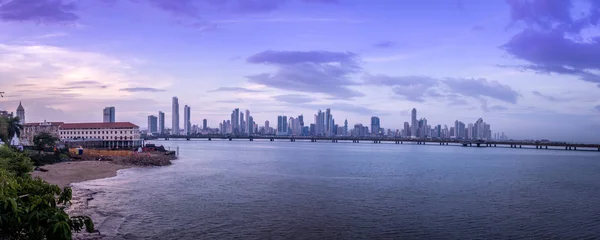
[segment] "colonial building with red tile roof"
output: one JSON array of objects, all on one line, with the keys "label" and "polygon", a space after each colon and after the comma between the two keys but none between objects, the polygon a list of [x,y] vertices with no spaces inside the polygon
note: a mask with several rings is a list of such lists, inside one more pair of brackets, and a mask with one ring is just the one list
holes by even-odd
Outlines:
[{"label": "colonial building with red tile roof", "polygon": [[63,123],[59,128],[59,133],[61,141],[65,142],[69,146],[73,146],[79,143],[84,146],[102,147],[109,148],[128,148],[137,147],[142,145],[142,141],[140,133],[139,126],[129,122],[95,122],[93,123]]},{"label": "colonial building with red tile roof", "polygon": [[64,122],[49,122],[45,121],[40,123],[29,123],[23,124],[23,129],[19,140],[22,145],[29,146],[33,145],[33,138],[42,132],[46,132],[58,138],[60,137],[59,132],[59,128]]}]

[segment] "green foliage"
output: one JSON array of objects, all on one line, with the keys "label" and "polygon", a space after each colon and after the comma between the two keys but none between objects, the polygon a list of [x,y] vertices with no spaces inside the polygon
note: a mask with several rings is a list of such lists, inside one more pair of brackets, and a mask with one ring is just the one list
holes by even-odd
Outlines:
[{"label": "green foliage", "polygon": [[17,117],[11,117],[6,119],[7,127],[8,139],[10,140],[16,134],[17,138],[21,136],[21,131],[23,128],[23,127],[20,123],[20,119]]},{"label": "green foliage", "polygon": [[59,139],[49,133],[45,132],[42,132],[35,136],[34,135],[33,144],[35,149],[41,151],[48,147],[52,148],[56,146],[56,142],[60,140]]},{"label": "green foliage", "polygon": [[32,178],[29,173],[34,166],[26,155],[14,151],[6,147],[0,147],[0,239],[72,239],[72,232],[78,232],[84,229],[88,232],[94,232],[94,227],[90,218],[86,216],[75,216],[71,217],[64,211],[65,205],[69,203],[72,197],[72,190],[67,187],[62,190],[57,185],[51,185],[38,178]]},{"label": "green foliage", "polygon": [[7,144],[8,141],[8,125],[7,118],[3,117],[0,117],[0,140]]}]

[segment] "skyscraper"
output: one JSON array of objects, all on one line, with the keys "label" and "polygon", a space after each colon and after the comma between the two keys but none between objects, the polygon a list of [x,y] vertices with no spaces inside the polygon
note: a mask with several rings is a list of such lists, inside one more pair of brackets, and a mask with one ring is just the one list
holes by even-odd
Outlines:
[{"label": "skyscraper", "polygon": [[[254,120],[252,116],[249,116],[248,119],[248,123],[247,132],[249,136],[253,134],[254,133],[253,128],[254,130]],[[247,110],[247,115],[248,117],[249,113]]]},{"label": "skyscraper", "polygon": [[190,135],[191,133],[191,108],[187,105],[185,105],[184,108],[184,135]]},{"label": "skyscraper", "polygon": [[304,122],[303,115],[299,115],[298,118],[299,123],[301,128],[305,127],[304,126]]},{"label": "skyscraper", "polygon": [[277,135],[287,135],[288,133],[288,127],[287,116],[278,116],[277,133]]},{"label": "skyscraper", "polygon": [[207,125],[207,119],[203,119],[203,123],[202,127],[203,125],[202,129],[205,130],[208,128]]},{"label": "skyscraper", "polygon": [[103,109],[103,122],[115,122],[115,107],[110,106],[112,107],[107,107]]},{"label": "skyscraper", "polygon": [[244,117],[244,113],[242,111],[240,114],[240,129],[239,133],[245,133],[246,131],[246,122]]},{"label": "skyscraper", "polygon": [[331,119],[332,119],[330,107],[326,109],[325,118],[325,129],[326,136],[331,136],[331,135],[330,131],[332,126],[331,125]]},{"label": "skyscraper", "polygon": [[233,116],[231,124],[232,124],[232,132],[233,134],[237,134],[240,133],[240,113],[239,108],[235,108],[233,111]]},{"label": "skyscraper", "polygon": [[372,116],[371,119],[371,131],[372,135],[377,135],[379,134],[380,124],[380,119],[378,117],[374,116]]},{"label": "skyscraper", "polygon": [[411,135],[411,131],[409,122],[404,122],[404,136],[402,137],[410,137]]},{"label": "skyscraper", "polygon": [[148,116],[148,133],[157,133],[158,131],[158,118],[156,116],[152,115]]},{"label": "skyscraper", "polygon": [[411,114],[411,134],[410,136],[414,138],[417,137],[418,125],[417,116],[417,112],[416,108],[413,108]]},{"label": "skyscraper", "polygon": [[246,117],[245,124],[246,124],[245,129],[245,133],[250,134],[252,132],[253,124],[254,123],[251,123],[250,119],[251,115],[250,117],[250,112],[248,109],[244,112],[246,113]]},{"label": "skyscraper", "polygon": [[347,136],[348,134],[348,123],[347,119],[345,119],[344,124],[344,135]]},{"label": "skyscraper", "polygon": [[160,111],[159,110],[158,122],[159,120],[158,129],[158,133],[160,134],[164,134],[165,132],[165,116],[164,112]]},{"label": "skyscraper", "polygon": [[180,134],[179,119],[179,106],[178,99],[177,97],[173,97],[172,100],[172,130],[171,134],[174,135],[178,135]]},{"label": "skyscraper", "polygon": [[16,112],[17,116],[19,119],[20,124],[25,124],[25,112],[24,108],[21,103],[21,100],[17,108]]}]

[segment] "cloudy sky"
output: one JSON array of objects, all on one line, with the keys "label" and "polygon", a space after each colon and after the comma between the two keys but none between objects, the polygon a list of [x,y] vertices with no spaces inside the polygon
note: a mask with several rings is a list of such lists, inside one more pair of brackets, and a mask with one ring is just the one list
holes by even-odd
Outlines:
[{"label": "cloudy sky", "polygon": [[117,121],[131,121],[145,128],[147,116],[163,110],[170,120],[172,96],[179,96],[182,111],[185,104],[192,106],[192,123],[199,123],[206,117],[210,126],[216,127],[219,121],[228,118],[233,108],[249,109],[260,126],[267,120],[275,123],[278,114],[293,116],[303,114],[309,120],[318,109],[331,108],[336,121],[368,124],[371,116],[378,115],[384,128],[401,128],[413,107],[432,124],[450,125],[457,119],[467,123],[475,122],[480,117],[490,124],[493,132],[504,132],[512,138],[549,138],[555,140],[600,142],[600,0],[429,0],[409,1],[387,0],[35,0],[0,0],[0,92],[7,92],[0,100],[0,109],[15,111],[19,101],[23,102],[28,122],[47,120],[73,122],[102,120],[102,108],[115,105]]}]

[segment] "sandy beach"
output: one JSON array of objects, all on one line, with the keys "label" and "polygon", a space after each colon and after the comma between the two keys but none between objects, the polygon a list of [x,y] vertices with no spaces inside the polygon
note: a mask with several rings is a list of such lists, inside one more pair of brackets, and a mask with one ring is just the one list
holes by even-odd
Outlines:
[{"label": "sandy beach", "polygon": [[55,184],[62,188],[68,186],[72,183],[80,182],[97,179],[112,177],[116,176],[118,170],[133,167],[131,166],[119,165],[104,161],[74,161],[72,162],[65,162],[49,165],[42,166],[47,172],[36,171],[32,172],[32,176],[41,178],[51,184]]}]

